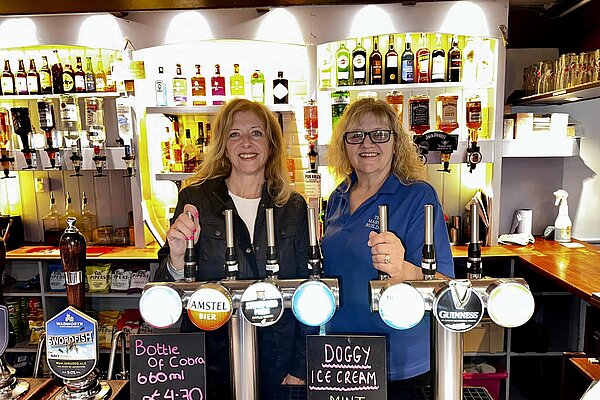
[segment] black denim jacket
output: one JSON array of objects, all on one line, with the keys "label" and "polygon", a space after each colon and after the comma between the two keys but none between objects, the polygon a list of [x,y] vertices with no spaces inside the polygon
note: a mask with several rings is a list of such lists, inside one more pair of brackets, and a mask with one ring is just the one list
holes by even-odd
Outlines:
[{"label": "black denim jacket", "polygon": [[[239,266],[238,279],[258,279],[266,277],[266,208],[274,208],[275,238],[280,267],[279,278],[308,278],[307,258],[308,246],[307,206],[303,197],[294,191],[284,207],[276,207],[264,186],[255,224],[254,243],[250,243],[250,237],[245,224],[237,213],[223,178],[217,178],[196,186],[188,186],[180,192],[177,206],[171,223],[179,216],[185,204],[194,204],[199,212],[201,232],[196,247],[200,282],[225,278],[224,259],[226,247],[224,209],[234,209],[234,239]],[[316,334],[318,329],[305,326],[296,320],[290,310],[286,310],[280,321],[270,327],[258,328],[260,374],[263,385],[278,385],[287,374],[302,378],[306,377],[306,334]],[[206,334],[207,362],[207,380],[223,383],[222,378],[229,378],[227,326]],[[153,281],[173,281],[164,259],[155,274]],[[197,330],[185,317],[181,329],[187,331]],[[167,245],[159,252],[167,256],[169,251]],[[211,379],[211,370],[215,375]]]}]

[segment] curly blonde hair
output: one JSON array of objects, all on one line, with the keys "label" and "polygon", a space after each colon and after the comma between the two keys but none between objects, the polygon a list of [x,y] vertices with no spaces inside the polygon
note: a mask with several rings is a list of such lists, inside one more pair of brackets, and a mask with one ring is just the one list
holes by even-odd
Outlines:
[{"label": "curly blonde hair", "polygon": [[204,157],[204,161],[194,176],[184,181],[182,189],[188,186],[199,185],[208,180],[220,177],[228,177],[231,173],[232,165],[226,154],[226,146],[234,116],[237,112],[248,111],[255,113],[264,125],[269,143],[269,152],[265,168],[265,177],[268,192],[277,206],[283,206],[289,200],[291,193],[289,186],[290,180],[285,161],[284,142],[282,130],[277,120],[273,114],[265,105],[245,99],[234,99],[225,104],[214,117],[213,126],[213,134],[210,147]]},{"label": "curly blonde hair", "polygon": [[346,144],[344,140],[344,134],[357,126],[365,115],[372,114],[376,119],[385,124],[396,133],[393,137],[394,143],[393,155],[390,169],[390,173],[396,174],[401,181],[406,184],[417,181],[423,181],[427,179],[426,167],[419,158],[417,148],[409,134],[402,129],[402,124],[394,109],[384,101],[371,98],[364,98],[349,105],[335,127],[328,151],[328,161],[330,169],[338,178],[343,178],[349,186],[350,182],[350,175],[355,171],[351,163],[346,148]]}]

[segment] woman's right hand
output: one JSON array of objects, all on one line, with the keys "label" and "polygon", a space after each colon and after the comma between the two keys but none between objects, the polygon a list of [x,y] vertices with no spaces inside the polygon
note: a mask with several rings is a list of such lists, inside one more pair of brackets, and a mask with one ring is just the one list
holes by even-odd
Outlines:
[{"label": "woman's right hand", "polygon": [[[199,214],[197,208],[191,204],[186,204],[184,207],[182,212],[177,218],[168,230],[166,235],[170,250],[170,255],[172,266],[179,270],[183,270],[183,259],[185,252],[187,239],[193,239],[195,244],[198,240],[200,235]],[[193,221],[188,215],[188,211],[193,217]]]}]

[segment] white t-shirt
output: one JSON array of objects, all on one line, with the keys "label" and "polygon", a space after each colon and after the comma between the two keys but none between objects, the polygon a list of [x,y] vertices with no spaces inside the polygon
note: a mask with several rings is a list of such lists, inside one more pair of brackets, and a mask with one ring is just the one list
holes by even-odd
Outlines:
[{"label": "white t-shirt", "polygon": [[250,236],[251,243],[253,243],[253,236],[256,218],[259,204],[261,199],[260,198],[254,199],[247,199],[236,195],[229,190],[229,194],[233,200],[239,215],[246,225],[249,232]]}]

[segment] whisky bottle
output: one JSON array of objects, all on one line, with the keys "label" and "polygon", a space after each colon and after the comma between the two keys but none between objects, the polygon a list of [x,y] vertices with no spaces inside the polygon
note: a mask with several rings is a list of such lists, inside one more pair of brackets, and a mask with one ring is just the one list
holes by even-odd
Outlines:
[{"label": "whisky bottle", "polygon": [[91,57],[86,57],[86,68],[84,77],[85,83],[85,91],[89,93],[97,92],[96,91],[96,79],[92,64],[92,60]]},{"label": "whisky bottle", "polygon": [[256,69],[252,74],[250,79],[251,85],[251,92],[253,101],[259,102],[264,104],[265,100],[265,79],[263,74],[260,70]]},{"label": "whisky bottle", "polygon": [[462,63],[462,59],[461,52],[458,46],[458,35],[453,35],[451,47],[448,52],[448,67],[447,78],[449,82],[460,82],[461,78]]},{"label": "whisky bottle", "polygon": [[24,59],[19,59],[18,62],[19,66],[17,71],[15,75],[15,82],[16,90],[18,95],[28,95],[27,80],[27,74],[25,70],[24,63]]},{"label": "whisky bottle", "polygon": [[201,120],[198,124],[198,132],[195,144],[196,152],[196,162],[198,169],[204,161],[204,147],[205,143],[204,130],[204,125]]},{"label": "whisky bottle", "polygon": [[410,34],[406,34],[405,39],[405,48],[401,58],[401,83],[414,83],[414,54],[411,49],[411,41]]},{"label": "whisky bottle", "polygon": [[225,103],[225,77],[221,76],[220,69],[220,65],[215,63],[215,75],[211,77],[212,99],[212,105],[221,105]]},{"label": "whisky bottle", "polygon": [[116,92],[116,82],[113,75],[114,69],[114,56],[110,55],[106,72],[106,91],[109,92]]},{"label": "whisky bottle", "polygon": [[366,51],[362,45],[361,38],[357,39],[357,44],[352,53],[352,67],[353,85],[365,85],[367,82],[367,68]]},{"label": "whisky bottle", "polygon": [[339,86],[345,86],[350,85],[350,52],[346,46],[345,41],[341,41],[338,49],[336,53],[336,62],[337,84]]},{"label": "whisky bottle", "polygon": [[278,71],[278,77],[273,80],[273,92],[274,104],[288,104],[288,97],[289,93],[288,88],[288,79],[283,78],[283,71]]},{"label": "whisky bottle", "polygon": [[158,77],[155,81],[155,92],[156,106],[167,106],[167,93],[165,83],[163,76],[164,71],[163,67],[158,67]]},{"label": "whisky bottle", "polygon": [[52,75],[50,70],[48,61],[47,56],[42,56],[42,67],[39,72],[40,80],[40,90],[41,94],[52,94]]},{"label": "whisky bottle", "polygon": [[431,82],[444,82],[446,79],[446,54],[442,46],[441,34],[436,34],[435,48],[432,52],[431,73]]},{"label": "whisky bottle", "polygon": [[176,76],[172,80],[174,106],[187,106],[187,79],[182,76],[181,64],[176,64]]},{"label": "whisky bottle", "polygon": [[60,94],[64,93],[63,80],[63,68],[60,57],[57,50],[53,50],[55,58],[54,63],[51,69],[53,90],[54,94]]},{"label": "whisky bottle", "polygon": [[416,83],[429,83],[431,78],[430,77],[430,69],[431,53],[427,45],[427,37],[426,33],[421,33],[420,37],[420,41],[419,48],[415,55],[417,64],[416,68]]},{"label": "whisky bottle", "polygon": [[398,54],[394,48],[395,44],[395,40],[394,35],[389,35],[388,51],[385,56],[385,84],[396,84],[399,82],[398,75]]},{"label": "whisky bottle", "polygon": [[173,172],[183,172],[182,146],[181,146],[179,138],[179,134],[178,129],[175,129],[172,138],[171,147],[170,145],[171,155],[170,153],[171,171]]},{"label": "whisky bottle", "polygon": [[230,86],[231,98],[243,98],[245,95],[245,89],[244,80],[243,76],[239,73],[239,64],[235,63],[234,66],[234,74],[230,78]]},{"label": "whisky bottle", "polygon": [[82,64],[82,60],[80,56],[76,56],[76,68],[74,72],[75,91],[78,93],[82,93],[86,91],[85,78],[85,72],[83,71]]},{"label": "whisky bottle", "polygon": [[191,173],[195,172],[196,168],[196,149],[192,143],[190,129],[186,129],[185,132],[186,137],[185,138],[185,144],[182,150],[183,166],[183,172],[187,173]]},{"label": "whisky bottle", "polygon": [[40,77],[35,65],[35,61],[32,57],[30,60],[29,69],[27,73],[27,87],[29,94],[35,95],[40,94]]},{"label": "whisky bottle", "polygon": [[59,221],[59,228],[62,232],[67,226],[67,221],[66,223],[67,218],[73,217],[78,218],[79,214],[76,212],[72,203],[72,199],[69,192],[67,190],[66,194],[65,205],[65,213],[60,216]]},{"label": "whisky bottle", "polygon": [[67,57],[63,71],[62,75],[63,79],[63,89],[65,93],[75,93],[75,81],[74,72],[70,64],[69,58]]},{"label": "whisky bottle", "polygon": [[99,92],[103,92],[107,91],[107,80],[105,71],[103,65],[102,55],[100,54],[98,55],[97,64],[95,77],[96,87],[96,91]]},{"label": "whisky bottle", "polygon": [[369,58],[369,84],[374,85],[381,84],[383,83],[382,70],[382,56],[379,50],[379,40],[377,36],[373,36],[373,49],[371,54]]},{"label": "whisky bottle", "polygon": [[3,95],[12,95],[16,94],[15,89],[15,82],[13,73],[12,73],[9,60],[4,60],[4,69],[2,74],[1,81],[2,91]]},{"label": "whisky bottle", "polygon": [[77,221],[78,226],[80,231],[86,239],[87,243],[91,243],[93,239],[93,232],[97,227],[97,216],[89,210],[88,199],[84,191],[82,195],[81,214]]},{"label": "whisky bottle", "polygon": [[44,232],[44,244],[51,246],[58,246],[60,237],[62,233],[59,227],[59,222],[60,216],[57,209],[56,204],[56,200],[54,196],[53,192],[50,192],[50,200],[49,213],[42,217],[43,226]]},{"label": "whisky bottle", "polygon": [[169,127],[165,127],[165,132],[160,143],[161,145],[161,154],[162,168],[162,172],[167,173],[171,171],[171,164],[170,159],[171,151],[170,147],[171,143],[171,137]]},{"label": "whisky bottle", "polygon": [[206,83],[205,79],[201,74],[201,66],[198,64],[195,65],[196,70],[196,74],[191,78],[192,106],[206,106]]}]

